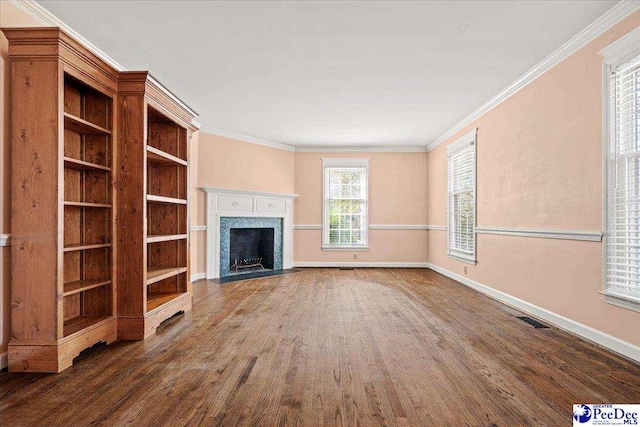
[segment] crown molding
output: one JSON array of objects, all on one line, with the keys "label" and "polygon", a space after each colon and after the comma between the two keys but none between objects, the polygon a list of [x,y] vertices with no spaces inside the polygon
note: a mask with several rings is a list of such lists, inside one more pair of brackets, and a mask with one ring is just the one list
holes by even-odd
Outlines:
[{"label": "crown molding", "polygon": [[[116,61],[68,25],[34,0],[9,0],[9,3],[13,5],[41,24],[50,27],[58,27],[71,36],[110,66],[118,71],[127,71],[125,67]],[[181,106],[194,116],[199,116],[196,112],[184,102],[154,78],[150,77],[162,92]],[[200,123],[195,119],[191,121],[195,128],[200,128]]]},{"label": "crown molding", "polygon": [[599,36],[632,13],[640,9],[640,0],[622,0],[596,20],[517,79],[481,106],[427,145],[427,151],[431,151],[479,118],[553,67],[574,53]]},{"label": "crown molding", "polygon": [[291,152],[295,151],[296,147],[289,145],[272,141],[235,132],[208,126],[202,126],[200,130],[203,133],[219,136],[236,140],[243,142],[255,144]]},{"label": "crown molding", "polygon": [[394,153],[409,152],[427,152],[426,147],[421,145],[417,146],[397,146],[386,145],[382,146],[295,146],[295,152],[371,152],[390,152]]}]

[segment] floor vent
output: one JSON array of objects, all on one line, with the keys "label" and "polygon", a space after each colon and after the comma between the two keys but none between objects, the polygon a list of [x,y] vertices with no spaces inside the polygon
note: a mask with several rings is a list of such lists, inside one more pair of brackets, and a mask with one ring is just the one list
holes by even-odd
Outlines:
[{"label": "floor vent", "polygon": [[532,318],[525,316],[518,316],[517,318],[527,323],[537,329],[549,328],[548,326]]}]

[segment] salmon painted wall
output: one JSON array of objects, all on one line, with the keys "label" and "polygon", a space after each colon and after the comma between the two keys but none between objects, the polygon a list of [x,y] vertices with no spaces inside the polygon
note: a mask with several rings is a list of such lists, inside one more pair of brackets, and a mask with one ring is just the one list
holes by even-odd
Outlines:
[{"label": "salmon painted wall", "polygon": [[[11,83],[10,64],[8,57],[8,42],[5,36],[0,32],[0,235],[10,234],[10,128],[10,87]],[[8,246],[0,247],[0,354],[6,352],[9,339],[10,327],[10,250]],[[0,1],[0,27],[17,27],[40,26],[37,22],[11,4],[5,1]]]},{"label": "salmon painted wall", "polygon": [[[294,152],[269,147],[210,134],[200,131],[198,139],[198,176],[197,183],[198,187],[218,187],[230,189],[284,193],[290,194],[294,192]],[[191,234],[193,238],[196,234],[197,257],[192,262],[192,274],[205,272],[205,245],[206,233],[203,231]],[[197,197],[196,220],[192,220],[192,225],[206,225],[206,202],[204,190],[196,189]]]},{"label": "salmon painted wall", "polygon": [[[478,127],[477,148],[477,227],[498,227],[602,232],[602,57],[597,53],[604,47],[640,25],[640,12],[636,12],[516,93],[428,154],[428,212],[429,224],[446,226],[446,145],[473,128]],[[602,243],[482,234],[477,234],[477,265],[473,266],[446,257],[446,231],[431,230],[429,234],[429,262],[463,276],[466,266],[468,278],[633,344],[640,345],[640,313],[607,304],[600,293],[602,289]]]},{"label": "salmon painted wall", "polygon": [[[310,153],[296,152],[295,157],[295,193],[300,196],[294,201],[294,225],[314,225],[318,226],[322,224],[322,158],[369,158],[369,225],[427,225],[427,152],[403,153],[387,153],[383,152],[359,153],[332,152]],[[294,229],[294,263],[337,262],[392,262],[423,263],[427,262],[427,230],[369,230],[369,251],[322,251],[322,229]]]}]

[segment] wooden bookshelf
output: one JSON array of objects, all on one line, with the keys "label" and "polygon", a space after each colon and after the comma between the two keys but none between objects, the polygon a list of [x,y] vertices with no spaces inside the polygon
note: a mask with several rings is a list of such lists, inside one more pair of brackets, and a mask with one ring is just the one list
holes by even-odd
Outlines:
[{"label": "wooden bookshelf", "polygon": [[[188,142],[194,129],[191,123],[194,116],[172,99],[158,96],[158,83],[145,72],[123,72],[120,78],[119,92],[123,94],[118,103],[121,131],[118,148],[124,168],[118,169],[118,182],[127,184],[118,188],[118,222],[125,225],[119,238],[118,290],[118,338],[123,339],[143,339],[153,334],[160,323],[178,313],[191,310],[192,299],[189,272],[188,158]],[[144,212],[134,216],[132,212]],[[145,145],[138,144],[144,139]]]},{"label": "wooden bookshelf", "polygon": [[115,252],[113,233],[115,217],[112,172],[114,154],[112,141],[118,72],[57,28],[2,29],[9,40],[9,54],[12,65],[12,225],[11,339],[8,353],[9,371],[58,372],[70,366],[81,351],[100,342],[110,343],[116,339],[114,268]]}]

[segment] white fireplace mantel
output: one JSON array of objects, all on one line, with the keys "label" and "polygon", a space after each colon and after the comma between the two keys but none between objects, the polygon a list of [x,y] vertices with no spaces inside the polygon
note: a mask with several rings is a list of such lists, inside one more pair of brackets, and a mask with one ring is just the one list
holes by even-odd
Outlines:
[{"label": "white fireplace mantel", "polygon": [[214,187],[200,187],[206,192],[207,206],[206,221],[207,225],[206,232],[206,279],[218,278],[220,274],[220,217],[266,217],[283,219],[283,228],[282,257],[283,269],[288,269],[293,267],[292,252],[292,199],[298,196],[294,194],[288,194],[226,189]]}]

